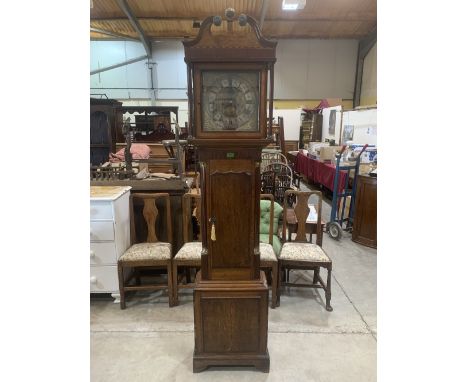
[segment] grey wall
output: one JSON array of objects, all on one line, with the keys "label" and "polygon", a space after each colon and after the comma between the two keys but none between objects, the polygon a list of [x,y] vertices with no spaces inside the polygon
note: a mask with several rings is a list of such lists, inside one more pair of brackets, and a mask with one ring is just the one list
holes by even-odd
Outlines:
[{"label": "grey wall", "polygon": [[[155,64],[153,68],[153,77],[154,95],[156,99],[186,99],[186,89],[187,85],[186,76],[186,68],[183,49],[180,41],[168,41],[164,42],[153,43],[153,53],[152,60]],[[92,75],[90,85],[91,93],[106,93],[108,98],[125,99],[151,99],[151,79],[146,60],[118,68]],[[91,41],[91,71],[145,55],[145,50],[140,43],[128,41]]]},{"label": "grey wall", "polygon": [[[353,93],[358,40],[296,40],[279,40],[277,50],[277,62],[275,66],[275,99],[310,99],[335,98],[352,99]],[[153,60],[156,64],[153,70],[154,95],[156,99],[186,99],[186,70],[183,47],[181,41],[170,40],[153,43]],[[91,93],[106,93],[109,98],[124,99],[150,99],[150,81],[146,61],[132,64],[91,76],[91,89]],[[122,62],[146,54],[140,43],[125,41],[91,41],[91,70]]]},{"label": "grey wall", "polygon": [[277,62],[275,66],[275,99],[311,99],[334,98],[352,99],[353,95],[358,45],[358,40],[332,40],[302,39],[300,40],[280,40],[277,49]]}]

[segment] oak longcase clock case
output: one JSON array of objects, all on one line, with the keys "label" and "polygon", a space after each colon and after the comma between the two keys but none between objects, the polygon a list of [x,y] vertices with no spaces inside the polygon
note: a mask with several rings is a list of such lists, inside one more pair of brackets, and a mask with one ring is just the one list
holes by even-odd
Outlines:
[{"label": "oak longcase clock case", "polygon": [[[201,271],[197,274],[194,295],[195,346],[193,360],[194,371],[200,371],[211,365],[253,365],[264,371],[269,371],[269,356],[267,348],[268,308],[268,289],[264,273],[260,271],[259,236],[260,165],[262,148],[271,142],[271,128],[267,129],[267,113],[271,127],[273,88],[273,65],[276,60],[275,55],[276,43],[263,38],[255,20],[247,15],[234,16],[234,10],[228,8],[224,21],[218,15],[203,20],[197,39],[183,42],[187,67],[189,110],[189,141],[197,148],[201,175],[202,206],[201,211],[201,236],[202,240]],[[224,33],[218,28],[223,22],[228,24]],[[245,29],[240,31],[232,25],[237,22]]]}]

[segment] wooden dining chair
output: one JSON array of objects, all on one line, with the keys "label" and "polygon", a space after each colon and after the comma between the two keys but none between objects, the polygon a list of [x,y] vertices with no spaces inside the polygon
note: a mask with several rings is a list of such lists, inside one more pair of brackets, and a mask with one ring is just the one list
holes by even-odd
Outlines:
[{"label": "wooden dining chair", "polygon": [[[270,194],[261,194],[260,197],[261,201],[260,224],[260,238],[262,234],[262,227],[268,220],[268,243],[261,242],[259,243],[260,259],[260,268],[271,273],[271,289],[272,293],[271,302],[271,308],[275,308],[277,306],[278,272],[278,261],[273,246],[275,220],[274,205],[275,205],[274,196]],[[269,208],[262,209],[262,201],[267,198],[270,201]]]},{"label": "wooden dining chair", "polygon": [[[307,240],[306,229],[306,224],[310,209],[309,210],[308,200],[311,195],[316,195],[318,199],[317,206],[317,222],[321,222],[322,197],[322,193],[318,191],[305,191],[287,190],[285,193],[283,211],[287,211],[288,205],[287,199],[291,195],[295,195],[296,202],[293,208],[297,221],[297,228],[295,238],[283,244],[279,257],[279,268],[278,272],[280,281],[280,285],[278,289],[278,306],[280,303],[280,297],[283,286],[300,287],[307,287],[324,289],[326,301],[326,311],[332,311],[333,310],[330,304],[331,298],[331,286],[332,264],[331,260],[321,247],[322,237],[323,233],[322,229],[316,229],[316,243]],[[293,269],[308,270],[313,270],[314,272],[312,284],[307,284],[291,283],[287,277],[285,281],[281,281],[283,271],[288,271]],[[320,268],[328,269],[327,282],[325,283],[320,275]],[[283,218],[282,238],[287,238],[286,233],[287,219]]]},{"label": "wooden dining chair", "polygon": [[[188,193],[183,196],[182,204],[183,222],[183,237],[184,243],[173,259],[172,265],[173,269],[173,288],[174,298],[173,296],[174,305],[178,305],[178,293],[181,288],[193,288],[195,284],[191,282],[190,273],[190,268],[194,268],[199,269],[201,266],[201,258],[202,244],[200,240],[201,236],[199,233],[197,239],[193,241],[193,231],[191,232],[192,225],[192,218],[195,217],[196,222],[193,222],[195,224],[199,227],[201,220],[201,195],[199,194]],[[179,281],[179,267],[186,267],[186,273],[180,276],[185,277],[185,282]]]},{"label": "wooden dining chair", "polygon": [[[156,290],[167,289],[169,298],[169,306],[173,306],[172,277],[172,267],[171,263],[172,249],[172,229],[170,199],[168,193],[135,193],[130,195],[130,211],[131,245],[118,260],[118,269],[120,296],[120,305],[121,309],[126,309],[126,292],[142,290]],[[140,271],[145,271],[151,269],[162,269],[167,271],[167,281],[162,283],[141,284]],[[143,201],[143,208],[142,212],[146,226],[147,235],[145,241],[139,243],[136,233],[135,206],[137,201]],[[155,202],[161,199],[165,206],[167,241],[163,242],[158,239],[157,232],[158,223],[159,211]],[[129,270],[129,277],[125,277]]]}]

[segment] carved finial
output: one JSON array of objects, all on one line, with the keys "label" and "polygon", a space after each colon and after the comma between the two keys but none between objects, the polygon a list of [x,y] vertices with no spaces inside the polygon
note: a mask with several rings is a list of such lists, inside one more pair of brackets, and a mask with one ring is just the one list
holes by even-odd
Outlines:
[{"label": "carved finial", "polygon": [[239,24],[241,26],[245,26],[247,23],[247,16],[244,14],[240,14],[238,18]]},{"label": "carved finial", "polygon": [[228,21],[232,21],[234,19],[235,13],[235,9],[233,8],[227,8],[225,11],[225,15]]},{"label": "carved finial", "polygon": [[220,26],[222,22],[222,20],[221,16],[217,15],[213,17],[213,24],[216,26]]}]

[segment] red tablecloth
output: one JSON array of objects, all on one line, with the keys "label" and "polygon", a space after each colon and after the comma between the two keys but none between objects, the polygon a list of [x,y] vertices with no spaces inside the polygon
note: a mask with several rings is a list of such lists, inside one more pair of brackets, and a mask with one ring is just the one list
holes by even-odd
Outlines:
[{"label": "red tablecloth", "polygon": [[[310,182],[320,184],[333,191],[335,171],[336,165],[329,163],[324,163],[315,159],[308,157],[300,152],[296,156],[296,171],[306,176]],[[346,171],[340,171],[339,177],[338,192],[342,192],[345,186],[346,176]]]}]

